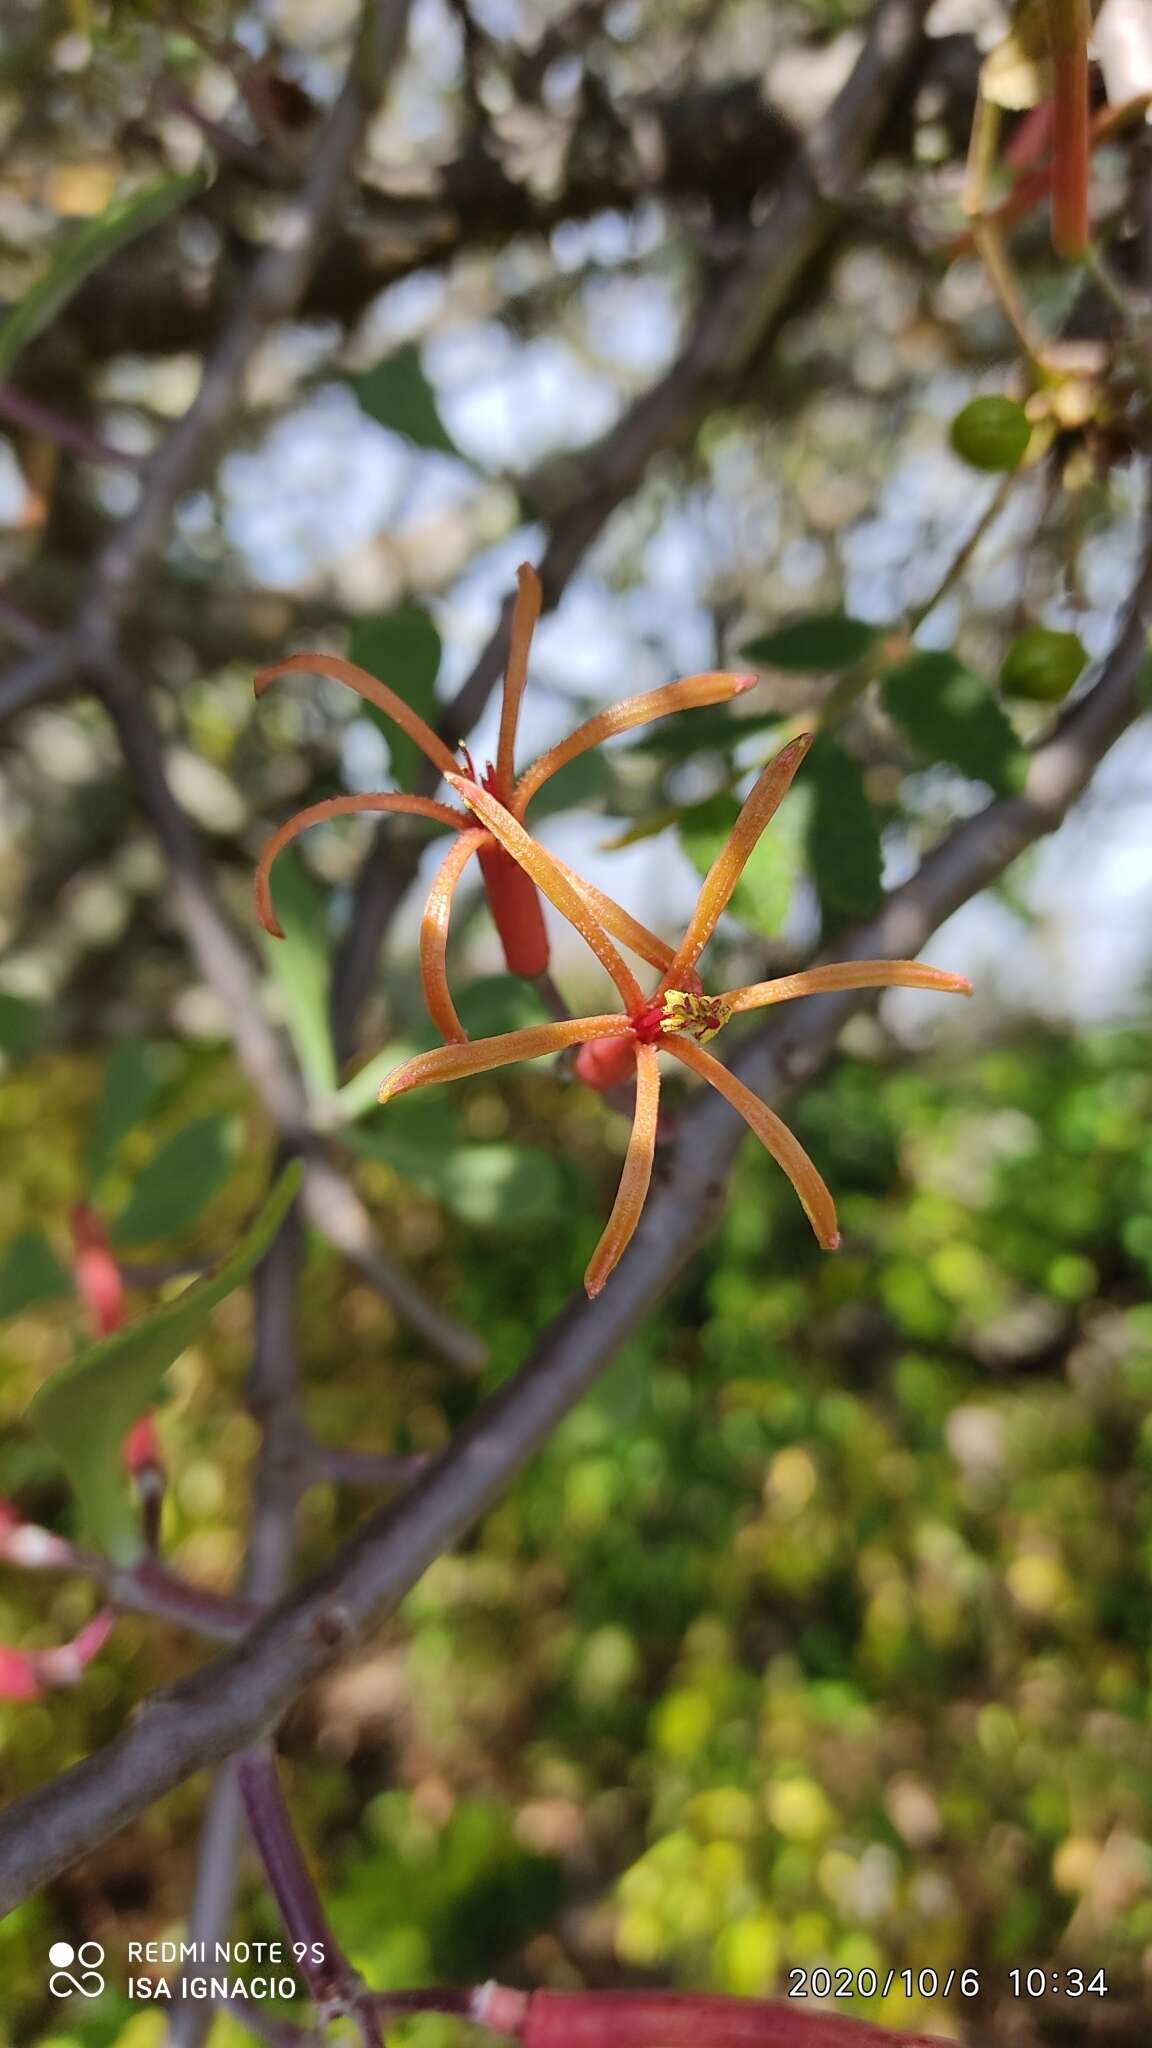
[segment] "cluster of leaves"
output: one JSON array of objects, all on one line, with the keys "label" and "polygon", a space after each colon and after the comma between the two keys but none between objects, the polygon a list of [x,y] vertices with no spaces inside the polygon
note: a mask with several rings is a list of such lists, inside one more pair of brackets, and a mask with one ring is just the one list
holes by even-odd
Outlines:
[{"label": "cluster of leaves", "polygon": [[[377,1984],[469,1977],[523,1960],[544,1979],[561,1967],[550,1932],[561,1903],[569,1957],[599,1981],[657,1977],[753,1994],[778,1987],[792,1964],[982,1970],[989,2023],[1011,1964],[1062,1952],[1109,1970],[1114,2003],[1136,1997],[1152,1935],[1146,1896],[1152,1837],[1146,1726],[1148,1392],[1152,1386],[1150,1082],[1140,1033],[1069,1043],[1033,1033],[932,1075],[848,1062],[801,1108],[800,1133],[841,1189],[845,1252],[822,1261],[771,1164],[746,1147],[723,1228],[662,1314],[636,1339],[463,1553],[435,1567],[384,1640],[315,1696],[299,1729],[312,1760],[294,1787],[338,1930]],[[381,1341],[380,1311],[313,1246],[304,1292],[310,1407],[334,1440],[434,1442],[467,1399]],[[487,1230],[456,1226],[424,1252],[510,1365],[570,1285],[571,1249],[517,1230],[493,1262]],[[0,1715],[6,1779],[15,1791],[116,1726],[139,1691],[145,1641],[152,1679],[171,1671],[176,1647],[127,1622],[82,1695]],[[218,1398],[188,1382],[181,1391],[172,1555],[224,1572],[237,1544],[243,1436],[219,1431]],[[62,1909],[93,1913],[114,1948],[129,1895],[133,1932],[162,1933],[180,1911],[190,1793],[145,1830],[95,1859]],[[589,1174],[610,1175],[596,1103],[531,1074],[514,1082],[517,1118]],[[38,2014],[53,1902],[42,1898],[5,1923],[3,1965],[15,2035]],[[56,2048],[156,2048],[162,2024],[111,1999],[45,2037]],[[56,1325],[48,1305],[0,1333],[14,1403]],[[54,1060],[24,1070],[50,1115],[73,1116],[80,1085]],[[317,1556],[355,1511],[325,1488],[309,1496],[306,1535]],[[243,1333],[226,1326],[198,1371],[228,1377]],[[892,2023],[943,2021],[940,2005],[888,2004]],[[461,1114],[484,1123],[498,1090],[472,1082]],[[269,1906],[253,1894],[244,1911],[248,1933],[273,1935]],[[378,1184],[399,1225],[413,1201],[394,1177]],[[20,1585],[5,1590],[3,1626],[19,1626]],[[333,1315],[340,1317],[342,1368],[331,1368]],[[223,2020],[212,2048],[240,2048]],[[184,1081],[198,1109],[208,1076]]]}]

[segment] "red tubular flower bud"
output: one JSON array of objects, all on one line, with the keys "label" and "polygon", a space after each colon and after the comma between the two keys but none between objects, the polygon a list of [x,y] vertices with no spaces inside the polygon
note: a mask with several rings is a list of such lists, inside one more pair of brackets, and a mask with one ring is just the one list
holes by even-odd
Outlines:
[{"label": "red tubular flower bud", "polygon": [[508,852],[493,840],[479,849],[478,856],[486,892],[509,972],[528,980],[547,972],[550,956],[549,942],[538,892],[534,883]]},{"label": "red tubular flower bud", "polygon": [[599,1091],[605,1091],[626,1083],[634,1077],[636,1058],[633,1040],[629,1036],[588,1041],[580,1047],[576,1057],[574,1069],[577,1076],[584,1084]]},{"label": "red tubular flower bud", "polygon": [[71,1219],[73,1243],[73,1276],[77,1291],[98,1335],[108,1335],[123,1324],[124,1287],[119,1268],[100,1218],[88,1204],[78,1203],[73,1206]]},{"label": "red tubular flower bud", "polygon": [[122,1441],[121,1454],[123,1466],[129,1474],[136,1475],[149,1469],[162,1473],[164,1461],[154,1422],[150,1413],[145,1413],[130,1428]]},{"label": "red tubular flower bud", "polygon": [[822,2048],[944,2048],[939,2039],[899,2033],[803,2005],[689,1993],[655,1992],[536,1992],[530,1996],[526,2015],[517,2033],[523,2048],[703,2048]]}]

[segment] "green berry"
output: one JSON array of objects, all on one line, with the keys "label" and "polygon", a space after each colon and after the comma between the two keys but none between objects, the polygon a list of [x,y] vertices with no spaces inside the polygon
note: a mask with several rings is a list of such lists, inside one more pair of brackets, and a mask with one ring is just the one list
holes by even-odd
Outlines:
[{"label": "green berry", "polygon": [[953,449],[971,466],[984,472],[1001,472],[1017,469],[1031,440],[1031,426],[1024,409],[1019,403],[1003,396],[991,395],[971,400],[952,421],[950,436]]},{"label": "green berry", "polygon": [[1045,703],[1061,701],[1082,673],[1089,656],[1076,633],[1036,626],[1028,629],[1018,636],[1009,649],[1001,670],[1001,685],[1009,695]]}]

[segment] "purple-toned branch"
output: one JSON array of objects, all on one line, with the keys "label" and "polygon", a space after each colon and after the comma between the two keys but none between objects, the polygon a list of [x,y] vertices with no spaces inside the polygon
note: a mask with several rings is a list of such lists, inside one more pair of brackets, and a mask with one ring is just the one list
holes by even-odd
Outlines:
[{"label": "purple-toned branch", "polygon": [[199,1587],[148,1558],[133,1566],[124,1566],[75,1545],[51,1531],[13,1516],[4,1503],[0,1503],[0,1560],[25,1571],[68,1571],[89,1579],[102,1590],[109,1605],[120,1612],[134,1612],[177,1623],[209,1639],[228,1642],[240,1637],[256,1617],[257,1609],[253,1604]]},{"label": "purple-toned branch", "polygon": [[82,422],[68,419],[9,383],[0,386],[0,417],[93,463],[137,470],[143,466],[143,458],[130,452],[113,447]]},{"label": "purple-toned branch", "polygon": [[[632,1245],[603,1295],[591,1304],[578,1293],[540,1338],[520,1372],[491,1396],[399,1502],[369,1518],[353,1541],[321,1572],[254,1626],[242,1645],[194,1677],[155,1696],[115,1742],[0,1818],[0,1911],[13,1907],[195,1770],[265,1735],[305,1687],[348,1646],[395,1608],[432,1561],[457,1541],[495,1501],[589,1387],[677,1275],[717,1210],[743,1127],[719,1097],[707,1090],[688,1110]],[[1141,680],[1152,613],[1152,522],[1126,617],[1092,688],[1066,711],[1034,754],[1023,793],[995,800],[952,832],[872,921],[839,942],[840,957],[905,956],[918,950],[935,927],[1060,821],[1090,781],[1097,763],[1142,710]],[[847,995],[810,1000],[779,1011],[743,1045],[733,1065],[762,1098],[777,1106],[829,1058],[843,1022],[866,998]]]},{"label": "purple-toned branch", "polygon": [[236,1761],[236,1774],[248,1824],[320,2023],[349,2016],[355,2020],[366,2048],[380,2048],[380,2034],[368,1989],[341,1949],[329,1925],[320,1898],[293,1829],[278,1774],[274,1751],[265,1743],[243,1751]]},{"label": "purple-toned branch", "polygon": [[[261,1438],[255,1466],[243,1585],[244,1600],[252,1616],[270,1606],[290,1585],[295,1543],[295,1519],[304,1477],[298,1448],[302,1432],[298,1403],[299,1369],[293,1313],[301,1248],[300,1216],[294,1205],[256,1275],[254,1344],[246,1385],[246,1405],[260,1428]],[[188,1937],[210,1950],[227,1936],[234,1908],[243,1825],[241,1790],[234,1761],[222,1765],[214,1781],[203,1822]],[[170,2015],[165,2048],[201,2048],[212,2022],[210,2006],[201,2001],[182,2001]]]}]

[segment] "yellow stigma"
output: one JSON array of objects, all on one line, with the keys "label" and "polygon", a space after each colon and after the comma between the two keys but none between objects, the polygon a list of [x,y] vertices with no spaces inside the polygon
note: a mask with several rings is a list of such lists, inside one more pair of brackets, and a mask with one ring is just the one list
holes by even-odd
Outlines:
[{"label": "yellow stigma", "polygon": [[660,1027],[662,1032],[681,1032],[704,1044],[718,1033],[732,1014],[732,1006],[724,998],[706,996],[678,990],[668,990],[663,997],[664,1011]]}]

